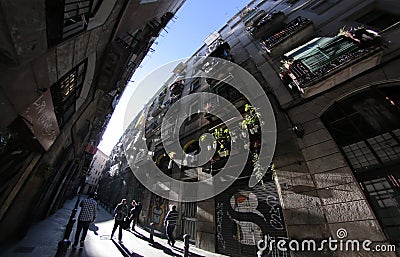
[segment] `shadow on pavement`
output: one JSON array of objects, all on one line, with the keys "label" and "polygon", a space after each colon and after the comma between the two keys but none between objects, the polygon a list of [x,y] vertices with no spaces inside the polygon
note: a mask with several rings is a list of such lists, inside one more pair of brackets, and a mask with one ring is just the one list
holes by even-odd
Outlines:
[{"label": "shadow on pavement", "polygon": [[149,238],[139,232],[135,231],[128,231],[130,232],[136,236],[137,237],[143,240],[148,241],[149,241]]},{"label": "shadow on pavement", "polygon": [[83,249],[72,249],[68,256],[69,257],[80,257],[85,256],[84,251],[83,253]]},{"label": "shadow on pavement", "polygon": [[55,256],[56,257],[84,257],[88,256],[84,253],[84,248],[73,248],[72,245],[69,245],[68,248],[59,248]]},{"label": "shadow on pavement", "polygon": [[[145,241],[149,242],[149,245],[157,249],[163,250],[164,253],[173,256],[183,256],[184,250],[174,246],[173,249],[183,254],[181,255],[174,253],[171,249],[171,248],[165,246],[157,242],[155,242],[151,243],[149,238],[140,233],[136,231],[129,231],[139,238]],[[190,256],[197,257],[203,257],[203,256],[193,253],[189,251]]]},{"label": "shadow on pavement", "polygon": [[141,255],[134,252],[132,252],[128,249],[127,249],[123,243],[117,243],[113,238],[112,241],[116,246],[124,257],[145,257]]},{"label": "shadow on pavement", "polygon": [[151,243],[149,243],[149,245],[157,249],[158,249],[162,250],[165,254],[173,256],[177,256],[181,257],[184,255],[180,255],[176,253],[175,253],[169,248],[164,246],[159,243],[155,242]]},{"label": "shadow on pavement", "polygon": [[98,226],[94,225],[96,224],[91,223],[89,226],[89,230],[94,232],[95,235],[98,235],[97,231],[99,230]]},{"label": "shadow on pavement", "polygon": [[[127,231],[132,233],[133,234],[137,237],[145,241],[149,242],[149,245],[155,248],[162,250],[166,254],[174,256],[183,256],[184,252],[184,250],[177,247],[176,246],[172,247],[175,251],[182,253],[182,255],[175,253],[171,250],[171,248],[165,246],[159,243],[155,242],[151,243],[149,238],[146,236],[137,231],[127,230]],[[189,251],[189,255],[191,256],[198,257],[204,257],[204,256],[193,253]]]}]

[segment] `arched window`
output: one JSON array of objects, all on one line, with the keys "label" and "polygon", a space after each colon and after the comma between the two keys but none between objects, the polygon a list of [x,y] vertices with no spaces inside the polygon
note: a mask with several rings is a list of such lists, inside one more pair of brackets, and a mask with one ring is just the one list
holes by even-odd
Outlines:
[{"label": "arched window", "polygon": [[382,227],[389,240],[394,243],[400,243],[400,118],[400,85],[388,87],[372,88],[358,93],[336,102],[322,115],[321,119],[329,131],[351,167]]}]

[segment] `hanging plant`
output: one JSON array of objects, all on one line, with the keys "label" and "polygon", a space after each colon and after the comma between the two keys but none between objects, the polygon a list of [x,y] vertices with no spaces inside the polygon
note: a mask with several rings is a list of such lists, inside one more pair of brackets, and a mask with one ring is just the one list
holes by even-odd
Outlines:
[{"label": "hanging plant", "polygon": [[225,157],[229,155],[230,141],[230,136],[228,128],[218,128],[220,129],[215,129],[213,133],[211,134],[214,136],[217,150],[218,154],[222,157]]},{"label": "hanging plant", "polygon": [[175,159],[174,158],[176,154],[176,153],[172,151],[173,152],[169,152],[168,155],[171,159]]},{"label": "hanging plant", "polygon": [[241,123],[241,127],[244,129],[248,128],[249,129],[251,134],[258,132],[258,123],[260,123],[260,113],[258,112],[256,107],[251,106],[248,104],[246,104],[245,107],[245,114],[244,119]]}]

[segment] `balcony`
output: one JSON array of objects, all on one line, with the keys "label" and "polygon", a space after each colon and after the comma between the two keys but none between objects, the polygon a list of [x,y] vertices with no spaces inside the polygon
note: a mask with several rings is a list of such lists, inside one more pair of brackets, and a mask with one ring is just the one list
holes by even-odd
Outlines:
[{"label": "balcony", "polygon": [[242,94],[239,91],[228,84],[224,82],[220,82],[216,84],[216,85],[212,87],[211,91],[217,94],[222,97],[223,97],[230,102],[234,104],[235,104],[241,100],[245,99],[244,98]]},{"label": "balcony", "polygon": [[163,109],[164,108],[160,105],[159,105],[153,110],[152,115],[154,117],[155,117],[161,113]]},{"label": "balcony", "polygon": [[300,16],[295,19],[284,26],[284,28],[275,34],[269,37],[262,42],[263,47],[268,53],[272,58],[278,57],[290,49],[303,43],[310,39],[314,32],[314,27],[312,21],[306,18]]},{"label": "balcony", "polygon": [[[165,136],[163,139],[164,140],[159,140],[156,144],[158,145],[162,143],[163,144],[168,145],[172,143],[173,143],[172,138],[171,138],[174,133],[175,129],[175,125],[173,121],[169,120],[162,122],[162,127],[163,125],[166,131]],[[160,125],[160,130],[159,132],[161,132],[161,127]],[[157,133],[158,134],[158,130]]]},{"label": "balcony", "polygon": [[208,73],[212,71],[214,67],[218,64],[218,60],[214,59],[215,58],[219,58],[224,59],[228,61],[233,61],[233,58],[230,52],[231,50],[230,45],[222,39],[218,39],[209,45],[206,51],[206,56],[209,57],[213,57],[212,59],[208,59],[208,58],[203,62],[202,67],[201,69],[206,73]]},{"label": "balcony", "polygon": [[286,18],[286,17],[283,12],[273,12],[265,15],[258,22],[253,24],[252,26],[248,28],[248,30],[252,35],[255,38],[259,38],[264,39],[269,37],[280,31],[284,26],[284,22]]},{"label": "balcony", "polygon": [[163,101],[167,93],[167,87],[164,87],[162,91],[160,93],[158,97],[159,101]]},{"label": "balcony", "polygon": [[175,82],[170,86],[169,90],[170,88],[171,95],[180,95],[182,93],[184,86],[183,81],[180,80]]},{"label": "balcony", "polygon": [[115,40],[118,42],[125,48],[130,49],[133,51],[137,45],[138,43],[142,42],[143,35],[143,31],[142,29],[138,29],[134,34],[127,32],[126,33],[123,37],[119,37]]},{"label": "balcony", "polygon": [[157,127],[159,127],[159,126],[158,122],[154,119],[153,119],[149,121],[147,121],[145,129],[145,133],[146,137],[150,137],[155,135],[156,133]]},{"label": "balcony", "polygon": [[169,99],[165,102],[164,103],[164,109],[167,110],[171,105],[179,100],[182,94],[184,87],[184,82],[183,80],[179,80],[170,85],[169,90],[170,90],[170,94]]},{"label": "balcony", "polygon": [[285,59],[280,75],[283,82],[293,90],[300,92],[301,96],[305,98],[315,95],[335,86],[379,64],[382,56],[382,43],[383,41],[379,35],[373,31],[364,29],[358,29],[350,31],[342,31],[339,35],[332,38],[328,37],[316,38],[301,46],[285,54]]},{"label": "balcony", "polygon": [[173,14],[169,12],[165,13],[160,19],[156,18],[149,21],[141,28],[132,33],[128,32],[118,36],[119,37],[115,40],[119,43],[125,48],[133,53],[138,55],[142,52],[149,48],[152,42],[152,39],[158,36],[161,31],[171,19],[173,16]]},{"label": "balcony", "polygon": [[246,27],[250,27],[259,22],[266,14],[267,13],[263,10],[253,9],[249,11],[242,17],[242,20]]},{"label": "balcony", "polygon": [[67,38],[71,37],[83,31],[86,31],[89,20],[90,15],[90,11],[92,8],[93,0],[63,0],[59,1],[47,0],[46,3],[46,21],[47,27],[48,45],[55,45],[61,42]]}]

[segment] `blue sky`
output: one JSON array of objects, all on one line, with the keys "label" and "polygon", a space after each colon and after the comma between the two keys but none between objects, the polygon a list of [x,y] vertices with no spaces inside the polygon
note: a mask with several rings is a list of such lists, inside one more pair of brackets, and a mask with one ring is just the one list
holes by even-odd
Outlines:
[{"label": "blue sky", "polygon": [[[227,21],[247,4],[251,0],[187,0],[177,13],[175,18],[167,25],[167,32],[163,31],[152,47],[155,51],[147,55],[138,69],[133,76],[130,83],[127,86],[116,108],[99,145],[99,149],[107,155],[111,152],[113,146],[117,143],[125,128],[123,124],[127,105],[136,87],[146,76],[159,67],[165,64],[178,59],[189,57],[202,46],[204,39],[211,33],[216,30],[218,31]],[[151,88],[141,97],[137,97],[136,101],[139,106],[143,106],[158,89]],[[140,107],[135,110],[130,110],[137,114],[140,110]]]}]

